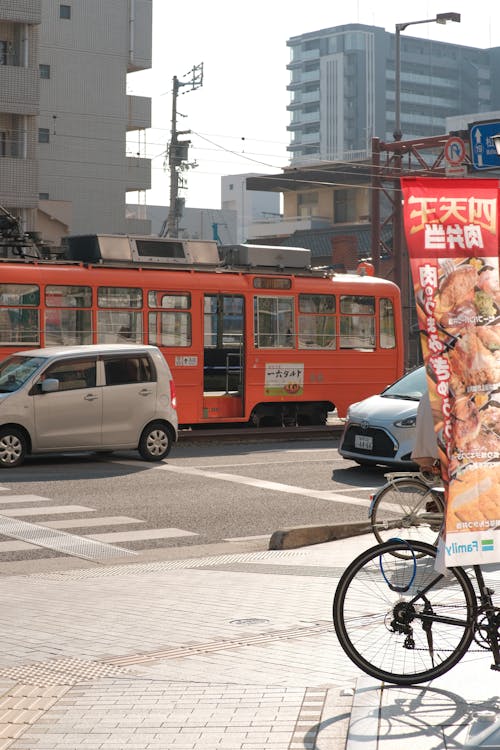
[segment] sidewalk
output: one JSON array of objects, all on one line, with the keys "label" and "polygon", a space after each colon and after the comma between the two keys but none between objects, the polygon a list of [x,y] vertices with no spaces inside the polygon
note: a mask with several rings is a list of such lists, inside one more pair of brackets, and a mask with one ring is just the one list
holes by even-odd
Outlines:
[{"label": "sidewalk", "polygon": [[[473,711],[492,707],[500,690],[500,675],[489,670],[489,653],[473,651],[452,671],[428,686],[405,689],[386,687],[362,675],[346,657],[335,638],[331,618],[332,599],[337,581],[345,566],[362,548],[372,546],[374,537],[367,535],[298,549],[237,554],[192,559],[74,569],[55,573],[1,577],[0,750],[299,750],[387,750],[428,750],[464,747]],[[473,747],[500,747],[483,743]]]}]

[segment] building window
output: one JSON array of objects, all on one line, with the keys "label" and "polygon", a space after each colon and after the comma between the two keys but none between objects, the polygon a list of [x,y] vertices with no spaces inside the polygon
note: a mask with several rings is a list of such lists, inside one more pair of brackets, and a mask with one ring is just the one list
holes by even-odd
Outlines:
[{"label": "building window", "polygon": [[50,65],[44,64],[40,64],[39,66],[39,70],[40,78],[45,79],[50,79],[51,75],[50,74]]},{"label": "building window", "polygon": [[60,18],[63,19],[70,19],[71,17],[71,6],[69,5],[61,4],[60,7]]},{"label": "building window", "polygon": [[297,215],[302,218],[318,215],[319,209],[319,192],[310,192],[308,193],[299,193],[297,196]]},{"label": "building window", "polygon": [[5,132],[0,131],[0,157],[5,157],[7,154],[7,133]]},{"label": "building window", "polygon": [[7,65],[7,55],[8,45],[7,41],[3,40],[0,40],[0,65]]},{"label": "building window", "polygon": [[48,128],[39,128],[38,133],[38,142],[41,143],[49,143],[50,141],[50,132]]},{"label": "building window", "polygon": [[334,223],[344,223],[356,221],[356,191],[351,189],[334,190]]},{"label": "building window", "polygon": [[39,200],[49,200],[49,193],[45,192],[40,192],[39,195]]}]

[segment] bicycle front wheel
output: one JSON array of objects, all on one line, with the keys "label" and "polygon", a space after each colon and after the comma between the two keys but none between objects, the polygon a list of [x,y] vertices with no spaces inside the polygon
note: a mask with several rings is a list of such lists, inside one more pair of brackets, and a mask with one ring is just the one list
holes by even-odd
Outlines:
[{"label": "bicycle front wheel", "polygon": [[349,658],[364,672],[379,680],[402,685],[416,684],[436,678],[451,669],[467,651],[472,639],[476,610],[476,599],[471,582],[462,568],[449,568],[445,576],[435,571],[436,548],[418,541],[410,543],[415,553],[408,558],[403,555],[409,551],[408,543],[397,540],[367,549],[351,563],[340,578],[333,602],[333,618],[335,630],[341,646]]},{"label": "bicycle front wheel", "polygon": [[383,543],[394,537],[402,537],[409,540],[418,540],[433,545],[437,544],[438,535],[443,521],[444,509],[444,504],[442,496],[424,483],[416,479],[406,479],[402,478],[393,480],[379,490],[375,495],[370,512],[370,523],[375,536],[379,543]]}]

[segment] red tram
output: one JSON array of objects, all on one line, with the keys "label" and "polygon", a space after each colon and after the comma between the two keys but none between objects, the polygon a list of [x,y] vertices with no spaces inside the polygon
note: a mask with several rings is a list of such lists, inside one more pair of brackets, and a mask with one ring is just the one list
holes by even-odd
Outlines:
[{"label": "red tram", "polygon": [[328,412],[336,409],[344,417],[348,405],[380,390],[403,373],[403,351],[400,296],[397,285],[368,275],[342,274],[310,267],[310,251],[294,248],[241,245],[228,249],[221,261],[216,242],[108,235],[68,237],[68,261],[20,259],[0,260],[0,358],[18,350],[45,346],[119,342],[151,343],[159,347],[170,364],[176,385],[180,425],[239,422],[287,424],[324,424]]}]

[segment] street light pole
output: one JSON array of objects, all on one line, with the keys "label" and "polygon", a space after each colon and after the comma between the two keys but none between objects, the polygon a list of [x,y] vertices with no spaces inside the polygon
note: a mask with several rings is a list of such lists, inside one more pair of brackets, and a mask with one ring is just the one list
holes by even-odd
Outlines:
[{"label": "street light pole", "polygon": [[[394,261],[394,279],[401,292],[403,311],[403,329],[405,345],[405,369],[410,365],[409,351],[410,337],[410,294],[409,267],[403,235],[402,224],[402,195],[400,177],[402,173],[402,151],[399,147],[394,153],[394,166],[397,176],[394,181],[393,245]],[[402,140],[401,117],[401,32],[411,25],[424,24],[434,22],[444,24],[448,21],[460,22],[461,17],[459,13],[450,12],[450,13],[437,14],[434,18],[395,24],[395,126],[393,134],[394,141],[398,142]]]},{"label": "street light pole", "polygon": [[447,21],[460,22],[462,16],[458,13],[450,12],[438,14],[433,18],[396,24],[395,29],[395,129],[393,134],[394,140],[398,141],[402,139],[401,124],[401,106],[400,102],[401,94],[401,62],[400,39],[401,32],[411,25],[431,23],[435,22],[441,24],[446,24]]}]

